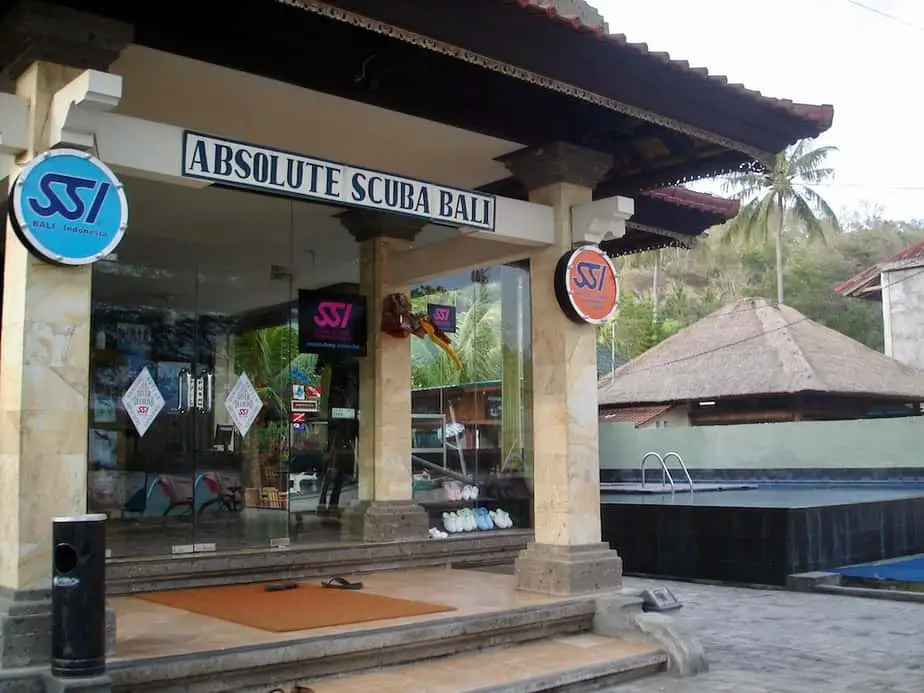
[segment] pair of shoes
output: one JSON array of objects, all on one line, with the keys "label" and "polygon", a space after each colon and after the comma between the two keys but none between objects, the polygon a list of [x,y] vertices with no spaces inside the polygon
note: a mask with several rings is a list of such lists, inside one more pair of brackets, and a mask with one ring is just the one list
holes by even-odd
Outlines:
[{"label": "pair of shoes", "polygon": [[430,538],[435,539],[443,539],[448,538],[448,534],[440,530],[436,527],[431,527],[428,532]]},{"label": "pair of shoes", "polygon": [[513,526],[513,522],[508,513],[500,508],[489,513],[490,517],[497,528],[504,529],[510,528]]},{"label": "pair of shoes", "polygon": [[477,500],[479,493],[478,487],[474,485],[470,486],[467,485],[462,488],[461,493],[461,500],[469,501],[470,500]]},{"label": "pair of shoes", "polygon": [[474,531],[478,526],[474,515],[470,509],[463,509],[457,512],[447,512],[443,514],[443,524],[446,531],[450,533],[469,532]]},{"label": "pair of shoes", "polygon": [[444,512],[442,516],[443,526],[446,531],[451,534],[457,533],[461,531],[456,513]]},{"label": "pair of shoes", "polygon": [[477,526],[479,530],[492,530],[495,526],[494,521],[485,507],[479,507],[475,509],[474,514],[476,520]]},{"label": "pair of shoes", "polygon": [[457,482],[444,483],[444,487],[446,490],[446,498],[450,501],[457,501],[463,499],[462,494],[463,490],[461,485]]}]

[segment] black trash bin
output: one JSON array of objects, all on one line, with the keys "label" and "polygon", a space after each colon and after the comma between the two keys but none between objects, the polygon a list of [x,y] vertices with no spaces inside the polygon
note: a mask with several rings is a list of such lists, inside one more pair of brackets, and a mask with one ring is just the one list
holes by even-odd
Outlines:
[{"label": "black trash bin", "polygon": [[53,545],[51,661],[51,674],[61,678],[93,677],[105,673],[106,634],[105,595],[106,545],[105,524],[107,517],[101,513],[65,517],[53,519]]}]

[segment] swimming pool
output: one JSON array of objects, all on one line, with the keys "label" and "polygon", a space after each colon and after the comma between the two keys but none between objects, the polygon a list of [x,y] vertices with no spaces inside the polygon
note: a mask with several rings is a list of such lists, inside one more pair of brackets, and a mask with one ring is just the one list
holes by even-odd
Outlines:
[{"label": "swimming pool", "polygon": [[625,573],[784,586],[788,574],[828,569],[924,552],[924,486],[892,484],[796,484],[763,485],[732,490],[666,493],[636,493],[601,491],[603,538],[623,556]]},{"label": "swimming pool", "polygon": [[750,488],[722,490],[701,490],[691,493],[681,487],[673,494],[669,492],[625,493],[601,489],[601,498],[603,503],[625,503],[667,505],[682,505],[706,507],[773,508],[804,508],[865,503],[906,498],[924,497],[924,487],[879,485],[875,486],[850,485],[830,486],[776,485],[761,485]]}]

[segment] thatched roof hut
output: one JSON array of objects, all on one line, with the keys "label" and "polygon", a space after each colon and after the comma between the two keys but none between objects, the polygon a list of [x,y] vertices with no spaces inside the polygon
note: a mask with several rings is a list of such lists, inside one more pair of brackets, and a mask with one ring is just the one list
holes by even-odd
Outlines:
[{"label": "thatched roof hut", "polygon": [[[917,403],[924,401],[924,375],[844,335],[811,320],[794,309],[758,298],[741,300],[719,310],[673,336],[599,380],[599,403],[602,410],[674,403],[717,403],[734,399],[734,410],[742,411],[741,400],[762,400],[761,408],[766,410],[772,398],[790,412],[797,408],[793,398],[812,403],[809,409],[828,408],[819,399],[837,395],[841,402],[850,401],[850,414],[843,418],[854,418],[869,410],[871,398],[878,410],[883,402],[894,402],[905,415],[921,411]],[[813,418],[833,418],[830,412]]]}]

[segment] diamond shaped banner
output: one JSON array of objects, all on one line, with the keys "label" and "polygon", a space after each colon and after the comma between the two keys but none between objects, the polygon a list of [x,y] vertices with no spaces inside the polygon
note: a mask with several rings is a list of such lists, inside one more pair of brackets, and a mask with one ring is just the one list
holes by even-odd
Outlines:
[{"label": "diamond shaped banner", "polygon": [[262,409],[263,402],[246,373],[242,373],[225,400],[225,407],[242,437],[246,435]]},{"label": "diamond shaped banner", "polygon": [[147,367],[145,367],[138,375],[121,399],[124,408],[139,434],[139,437],[143,437],[164,406],[165,401]]}]

